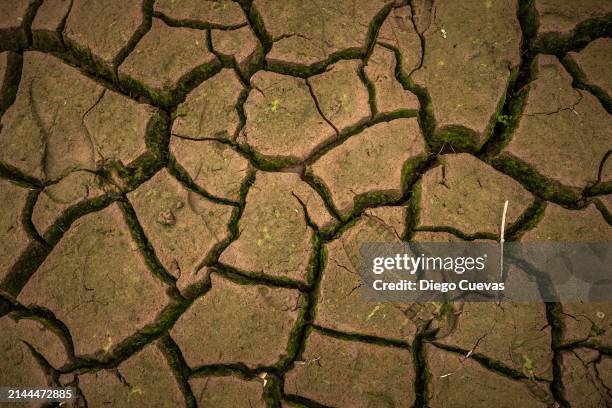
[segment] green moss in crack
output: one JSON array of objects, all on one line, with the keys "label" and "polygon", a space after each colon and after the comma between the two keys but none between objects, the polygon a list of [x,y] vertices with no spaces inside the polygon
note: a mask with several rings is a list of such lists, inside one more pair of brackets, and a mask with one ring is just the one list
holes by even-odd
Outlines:
[{"label": "green moss in crack", "polygon": [[187,364],[178,346],[170,336],[167,333],[158,340],[158,347],[168,363],[185,399],[186,406],[189,408],[198,406],[195,397],[188,382],[188,379],[191,374],[191,370]]},{"label": "green moss in crack", "polygon": [[517,17],[521,26],[523,41],[522,47],[526,48],[530,45],[529,42],[536,36],[539,26],[539,15],[535,7],[535,0],[519,0],[518,4]]},{"label": "green moss in crack", "polygon": [[239,363],[219,364],[210,364],[194,367],[191,374],[190,378],[204,378],[210,376],[234,376],[248,381],[254,379],[256,376],[256,371],[252,370],[244,364],[237,362]]},{"label": "green moss in crack", "polygon": [[178,82],[177,86],[172,92],[174,104],[183,102],[187,94],[203,82],[217,74],[223,68],[221,62],[216,59],[211,63],[207,64],[203,64],[195,68],[189,73],[182,77]]},{"label": "green moss in crack", "polygon": [[204,197],[209,200],[219,204],[228,205],[238,207],[240,203],[226,198],[216,196],[210,193],[196,183],[189,174],[177,161],[175,157],[170,154],[168,161],[167,168],[170,174],[182,184],[186,189],[194,192]]},{"label": "green moss in crack", "polygon": [[497,115],[496,120],[496,127],[493,128],[494,135],[497,135],[497,126],[499,126],[499,138],[495,139],[491,139],[493,146],[485,146],[481,151],[490,156],[500,153],[507,145],[519,122],[527,100],[528,94],[528,89],[523,89],[511,99],[507,105],[505,110]]},{"label": "green moss in crack", "polygon": [[21,255],[8,271],[2,280],[0,285],[4,291],[13,296],[17,296],[21,290],[50,253],[52,248],[35,241],[29,244]]},{"label": "green moss in crack", "polygon": [[323,73],[327,70],[330,65],[342,60],[361,59],[366,52],[362,49],[345,49],[331,54],[323,60],[309,65],[301,65],[293,63],[288,63],[271,61],[267,61],[267,70],[281,74],[293,76],[295,77],[306,78]]},{"label": "green moss in crack", "polygon": [[320,233],[325,243],[330,242],[339,238],[349,229],[356,225],[360,218],[356,215],[354,215],[346,220],[330,224],[321,229]]},{"label": "green moss in crack", "polygon": [[249,24],[255,33],[262,45],[264,50],[264,54],[267,54],[271,50],[273,43],[272,37],[267,31],[264,23],[263,18],[253,3],[250,0],[247,8],[241,3],[249,21]]},{"label": "green moss in crack", "polygon": [[601,200],[596,200],[594,201],[596,208],[600,211],[606,222],[612,226],[612,214],[610,211]]},{"label": "green moss in crack", "polygon": [[122,166],[121,163],[113,163],[113,169],[117,171],[117,175],[122,179],[121,182],[124,192],[130,191],[136,189],[141,184],[152,177],[155,173],[161,169],[164,165],[154,155],[147,151],[130,164],[129,167]]},{"label": "green moss in crack", "polygon": [[379,345],[385,347],[392,347],[407,350],[411,350],[411,345],[405,341],[393,339],[389,339],[381,336],[366,335],[361,333],[347,332],[340,331],[316,325],[313,325],[313,329],[318,333],[322,335],[341,340],[346,341],[358,342],[362,343]]},{"label": "green moss in crack", "polygon": [[157,111],[150,119],[147,124],[145,136],[145,144],[150,152],[163,163],[167,162],[168,158],[168,145],[170,137],[169,120],[168,115],[162,111]]},{"label": "green moss in crack", "polygon": [[582,48],[595,39],[602,37],[608,37],[612,36],[612,12],[605,16],[598,18],[589,19],[581,22],[568,34],[563,35],[555,32],[550,32],[539,34],[533,44],[533,51],[540,53],[547,54],[562,55],[569,51],[578,50]]},{"label": "green moss in crack", "polygon": [[407,207],[406,216],[405,229],[402,235],[402,239],[406,241],[412,240],[416,231],[415,231],[420,221],[421,190],[422,183],[420,179],[413,184],[411,189],[410,196]]},{"label": "green moss in crack", "polygon": [[[529,89],[527,85],[537,77],[537,66],[533,57],[529,52],[522,57],[521,63],[515,77],[509,83],[505,95],[505,101],[503,106],[496,116],[496,120],[493,126],[491,135],[479,151],[478,157],[486,161],[499,154],[507,145],[510,141],[519,122],[527,100]],[[530,37],[525,37],[525,33],[522,41],[529,41]]]},{"label": "green moss in crack", "polygon": [[290,333],[286,351],[286,356],[279,361],[274,367],[280,371],[285,371],[297,358],[298,354],[302,351],[304,336],[308,326],[312,319],[312,310],[316,304],[313,293],[306,293],[301,296],[299,300],[298,311],[298,316]]},{"label": "green moss in crack", "polygon": [[[146,236],[144,231],[138,219],[136,212],[127,199],[120,201],[119,205],[122,211],[124,219],[127,225],[133,240],[137,245],[140,252],[148,268],[160,281],[176,290],[176,278],[167,271],[158,258],[152,245]],[[174,293],[175,297],[178,292]]]},{"label": "green moss in crack", "polygon": [[354,205],[352,210],[349,213],[342,216],[342,220],[347,220],[352,217],[354,213],[359,213],[368,208],[397,204],[402,198],[402,194],[396,190],[391,190],[387,191],[372,191],[355,196],[353,201]]},{"label": "green moss in crack", "polygon": [[307,268],[307,272],[306,279],[310,286],[316,285],[320,275],[322,271],[323,265],[321,262],[322,241],[317,231],[314,232],[311,242],[312,246],[312,250],[311,254]]},{"label": "green moss in crack", "polygon": [[[518,380],[526,380],[528,377],[520,371],[506,365],[500,361],[495,360],[479,353],[475,352],[475,353],[470,354],[470,358],[478,362],[482,366],[492,371],[494,371],[511,379]],[[434,341],[432,344],[437,348],[463,356],[465,359],[465,355],[469,354],[469,350],[466,350],[459,347],[439,343]]]},{"label": "green moss in crack", "polygon": [[7,59],[4,78],[1,78],[2,82],[2,86],[0,90],[0,119],[4,113],[13,103],[16,97],[17,92],[21,76],[22,67],[23,63],[23,59],[21,55],[11,51],[7,51]]},{"label": "green moss in crack", "polygon": [[412,356],[415,373],[414,384],[413,384],[415,395],[414,407],[427,407],[429,398],[428,393],[428,385],[430,374],[427,365],[427,360],[424,333],[417,333],[412,344]]},{"label": "green moss in crack", "polygon": [[89,48],[82,46],[66,37],[64,37],[64,42],[66,47],[66,51],[69,53],[71,58],[77,60],[79,64],[85,67],[89,70],[105,78],[114,78],[114,73],[113,68],[109,64],[93,54],[91,52]]},{"label": "green moss in crack", "polygon": [[263,399],[267,407],[280,408],[282,396],[283,382],[281,378],[275,374],[267,374],[265,380],[266,378],[266,385],[264,388]]},{"label": "green moss in crack", "polygon": [[295,166],[299,164],[299,159],[289,156],[270,156],[264,155],[249,147],[244,145],[237,145],[237,150],[249,159],[250,161],[257,169],[265,171],[276,171]]},{"label": "green moss in crack", "polygon": [[484,134],[483,142],[487,142],[493,134],[498,123],[508,126],[511,119],[510,115],[504,114],[504,110],[509,94],[512,92],[519,73],[519,68],[517,67],[511,69],[507,82],[506,90],[498,102],[495,112],[488,124]]},{"label": "green moss in crack", "polygon": [[449,147],[456,152],[476,152],[480,146],[480,136],[472,130],[459,125],[450,125],[436,130],[431,141],[431,150],[437,152]]},{"label": "green moss in crack", "polygon": [[431,147],[436,124],[435,118],[433,112],[433,107],[429,93],[425,88],[413,83],[404,68],[404,63],[402,55],[398,48],[382,42],[380,45],[390,50],[394,53],[396,61],[395,72],[394,72],[396,80],[401,84],[404,89],[409,91],[416,95],[419,101],[420,108],[418,113],[419,123],[420,126],[427,143]]},{"label": "green moss in crack", "polygon": [[265,61],[265,56],[261,47],[257,47],[256,51],[251,55],[243,66],[242,73],[246,81],[250,80],[251,76],[255,74],[258,71],[264,69]]},{"label": "green moss in crack", "polygon": [[60,39],[60,34],[56,32],[48,32],[44,30],[33,32],[33,49],[38,50],[43,52],[56,53],[62,53],[66,52],[66,48],[65,48],[63,43]]},{"label": "green moss in crack", "polygon": [[151,87],[139,80],[128,75],[119,73],[119,83],[123,89],[144,95],[151,101],[153,105],[164,108],[170,108],[184,101],[187,94],[201,83],[218,73],[223,68],[221,63],[217,58],[212,62],[207,64],[203,64],[195,68],[181,78],[180,78],[175,87],[171,89],[166,87],[162,89]]},{"label": "green moss in crack", "polygon": [[530,166],[518,159],[506,154],[503,154],[491,160],[490,164],[496,169],[516,179],[530,191],[541,198],[550,201],[572,208],[582,207],[582,199],[576,191],[559,183],[546,178]]},{"label": "green moss in crack", "polygon": [[90,199],[84,200],[67,208],[52,226],[48,228],[43,235],[46,242],[53,246],[61,239],[65,232],[69,229],[73,222],[86,215],[103,209],[113,203],[117,199],[108,195],[102,195]]},{"label": "green moss in crack", "polygon": [[532,229],[537,225],[544,215],[545,210],[547,205],[546,201],[536,198],[524,212],[519,217],[513,224],[508,227],[506,235],[508,241],[518,240],[524,233]]},{"label": "green moss in crack", "polygon": [[583,195],[588,197],[602,195],[612,194],[612,181],[607,181],[605,182],[600,182],[596,184],[585,189]]},{"label": "green moss in crack", "polygon": [[326,208],[333,217],[339,220],[341,219],[340,214],[333,201],[331,193],[327,187],[322,180],[317,177],[312,171],[312,169],[307,167],[304,172],[302,176],[302,180],[308,184],[312,189],[316,191],[323,201]]},{"label": "green moss in crack", "polygon": [[310,325],[314,322],[316,313],[316,307],[318,303],[319,288],[323,271],[327,262],[327,252],[317,231],[313,239],[313,252],[309,263],[308,282],[309,290],[301,295],[299,308],[298,317],[291,332],[287,348],[287,355],[277,366],[280,371],[285,371],[294,363],[305,347],[305,341]]},{"label": "green moss in crack", "polygon": [[573,77],[573,84],[576,88],[583,89],[591,93],[597,98],[608,113],[612,113],[612,98],[601,88],[595,85],[589,83],[588,79],[577,63],[567,54],[561,61],[566,70]]},{"label": "green moss in crack", "polygon": [[1,178],[9,180],[15,184],[22,187],[32,189],[41,189],[44,187],[43,182],[31,176],[24,173],[19,169],[6,163],[0,161],[0,176]]},{"label": "green moss in crack", "polygon": [[124,91],[130,93],[135,93],[140,95],[144,95],[150,100],[153,105],[166,108],[172,105],[173,101],[170,96],[155,89],[151,88],[131,77],[124,74],[119,73],[119,84]]},{"label": "green moss in crack", "polygon": [[394,3],[390,2],[383,6],[371,20],[368,26],[368,30],[366,40],[366,57],[368,57],[372,52],[376,44],[376,40],[377,40],[380,29],[394,7]]},{"label": "green moss in crack", "polygon": [[167,332],[187,309],[192,302],[188,300],[174,300],[161,311],[155,322],[147,325],[128,337],[119,342],[110,351],[101,350],[92,356],[94,358],[88,358],[89,362],[77,362],[75,367],[71,367],[72,370],[78,369],[79,365],[88,365],[100,368],[113,368],[119,365],[123,361],[141,350],[149,344],[166,334]]},{"label": "green moss in crack", "polygon": [[402,196],[407,198],[411,193],[411,188],[417,181],[422,172],[427,166],[429,161],[428,156],[424,154],[420,154],[407,160],[406,161],[403,166],[401,176]]},{"label": "green moss in crack", "polygon": [[365,63],[362,63],[359,68],[358,75],[362,83],[366,86],[368,93],[368,101],[370,108],[370,112],[372,118],[378,114],[378,110],[376,100],[376,89],[373,81],[368,78],[365,72]]},{"label": "green moss in crack", "polygon": [[283,276],[275,276],[267,274],[263,272],[245,271],[219,263],[215,263],[212,267],[214,272],[238,284],[247,285],[264,285],[281,288],[296,289],[304,292],[308,290],[308,285],[302,281],[296,280]]}]

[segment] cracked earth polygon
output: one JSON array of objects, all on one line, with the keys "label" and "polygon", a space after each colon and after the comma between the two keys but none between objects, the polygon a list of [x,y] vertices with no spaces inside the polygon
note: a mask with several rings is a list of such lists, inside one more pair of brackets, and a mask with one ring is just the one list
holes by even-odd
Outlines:
[{"label": "cracked earth polygon", "polygon": [[611,1],[519,0],[338,0],[334,1],[200,0],[0,0],[0,387],[73,387],[77,397],[67,405],[75,407],[567,407],[612,407],[612,303],[396,303],[364,301],[356,257],[363,242],[498,241],[501,209],[508,199],[506,240],[526,242],[612,242],[612,39]]}]

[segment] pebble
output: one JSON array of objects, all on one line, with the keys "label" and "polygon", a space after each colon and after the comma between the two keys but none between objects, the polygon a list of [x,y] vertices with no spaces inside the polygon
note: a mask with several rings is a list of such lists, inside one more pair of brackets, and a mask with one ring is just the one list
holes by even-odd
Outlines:
[{"label": "pebble", "polygon": [[168,209],[161,212],[160,213],[158,217],[157,222],[163,225],[173,225],[176,223],[176,219],[174,215],[171,210]]}]

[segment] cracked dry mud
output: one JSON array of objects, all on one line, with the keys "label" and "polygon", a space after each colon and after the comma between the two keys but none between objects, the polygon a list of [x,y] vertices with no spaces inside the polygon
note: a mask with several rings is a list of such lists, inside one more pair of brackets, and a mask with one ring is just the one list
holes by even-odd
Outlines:
[{"label": "cracked dry mud", "polygon": [[612,303],[452,303],[404,304],[364,301],[360,293],[359,246],[368,241],[446,242],[499,239],[499,221],[504,200],[510,200],[506,240],[529,242],[612,241],[612,83],[612,7],[609,1],[522,0],[404,1],[143,0],[139,1],[0,0],[0,386],[74,386],[79,396],[70,406],[163,407],[612,407]]}]

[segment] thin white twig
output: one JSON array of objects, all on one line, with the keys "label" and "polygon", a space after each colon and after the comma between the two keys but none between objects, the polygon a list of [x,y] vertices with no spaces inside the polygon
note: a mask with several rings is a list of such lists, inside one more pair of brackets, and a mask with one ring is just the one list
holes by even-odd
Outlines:
[{"label": "thin white twig", "polygon": [[504,205],[501,224],[500,245],[500,280],[504,279],[503,278],[503,261],[504,253],[505,231],[506,217],[508,205],[508,200],[506,200],[504,204]]}]

